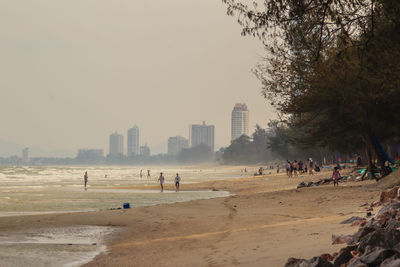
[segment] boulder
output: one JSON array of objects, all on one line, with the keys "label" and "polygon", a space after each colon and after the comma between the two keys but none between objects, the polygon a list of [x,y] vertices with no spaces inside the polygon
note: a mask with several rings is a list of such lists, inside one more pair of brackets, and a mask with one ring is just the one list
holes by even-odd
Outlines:
[{"label": "boulder", "polygon": [[394,256],[392,257],[391,257],[382,262],[380,266],[383,267],[396,267],[400,266],[400,259],[399,259]]},{"label": "boulder", "polygon": [[357,216],[352,216],[352,217],[348,219],[341,222],[341,224],[349,224],[354,222],[355,221],[359,220],[363,220],[365,219]]},{"label": "boulder", "polygon": [[332,235],[332,245],[338,244],[342,244],[349,243],[353,238],[353,236],[351,235],[343,235],[335,236],[337,235]]},{"label": "boulder", "polygon": [[305,261],[305,259],[303,259],[291,258],[293,257],[289,258],[284,266],[285,267],[296,267],[301,263]]},{"label": "boulder", "polygon": [[363,219],[362,220],[358,220],[353,222],[351,225],[352,227],[355,226],[360,226],[360,227],[364,226],[367,222],[367,220]]},{"label": "boulder", "polygon": [[400,187],[400,186],[397,186],[392,188],[381,192],[380,198],[380,202],[382,203],[386,203],[392,201],[393,199],[397,199],[397,193]]},{"label": "boulder", "polygon": [[371,221],[370,221],[363,227],[359,228],[358,232],[356,232],[353,236],[352,240],[351,240],[347,243],[351,244],[355,244],[358,243],[361,239],[362,238],[367,235],[377,230],[379,228],[375,226],[370,224]]},{"label": "boulder", "polygon": [[378,247],[388,249],[392,249],[396,247],[396,245],[400,244],[400,231],[396,230],[391,230],[379,229],[361,238],[359,246],[359,250],[362,254],[366,251],[367,247]]},{"label": "boulder", "polygon": [[333,261],[334,257],[334,256],[328,253],[324,253],[326,254],[322,254],[321,253],[320,258],[322,258],[328,261]]},{"label": "boulder", "polygon": [[382,262],[383,262],[387,259],[393,257],[398,257],[400,253],[396,251],[391,249],[387,249],[379,247],[374,247],[370,248],[370,246],[367,251],[361,256],[357,259],[362,263],[366,264],[369,266],[380,266]]},{"label": "boulder", "polygon": [[315,257],[309,260],[304,261],[300,263],[295,267],[333,267],[334,265],[330,262],[320,257]]},{"label": "boulder", "polygon": [[340,250],[340,251],[337,257],[333,260],[333,264],[335,267],[339,267],[343,264],[345,264],[349,262],[349,260],[353,258],[353,256],[351,252],[352,251],[356,249],[356,246],[349,246]]},{"label": "boulder", "polygon": [[390,218],[386,223],[385,225],[385,229],[388,230],[398,230],[396,229],[400,228],[400,221],[394,218]]}]

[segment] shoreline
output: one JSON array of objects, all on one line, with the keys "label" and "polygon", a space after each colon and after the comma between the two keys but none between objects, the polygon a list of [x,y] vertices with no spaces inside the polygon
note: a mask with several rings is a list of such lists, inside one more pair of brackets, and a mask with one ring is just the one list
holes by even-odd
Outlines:
[{"label": "shoreline", "polygon": [[[352,216],[365,213],[359,205],[376,200],[379,190],[367,185],[375,182],[360,183],[350,182],[336,189],[328,185],[298,190],[294,187],[303,179],[297,178],[288,179],[284,174],[201,182],[197,184],[182,184],[181,190],[220,190],[232,192],[231,196],[150,206],[135,207],[128,210],[106,210],[91,212],[4,217],[0,217],[0,229],[5,233],[10,233],[16,229],[37,229],[45,227],[62,227],[86,225],[123,228],[106,239],[107,253],[101,253],[83,266],[95,266],[128,265],[133,261],[139,266],[148,266],[156,264],[164,266],[189,265],[204,265],[283,266],[288,257],[310,257],[321,252],[334,252],[338,247],[330,245],[331,234],[349,234],[355,230],[347,225],[340,225],[339,222]],[[329,176],[328,172],[305,178],[316,179],[320,176]],[[154,257],[154,252],[160,252],[160,257]]]}]

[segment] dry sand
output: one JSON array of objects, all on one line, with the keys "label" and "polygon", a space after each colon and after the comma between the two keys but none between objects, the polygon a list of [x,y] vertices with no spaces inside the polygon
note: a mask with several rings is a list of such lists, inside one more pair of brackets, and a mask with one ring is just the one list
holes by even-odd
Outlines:
[{"label": "dry sand", "polygon": [[233,195],[228,197],[146,207],[139,207],[126,210],[117,210],[96,212],[9,217],[0,217],[0,230],[3,236],[17,231],[59,227],[63,228],[75,226],[104,226],[122,229],[106,240],[108,251],[99,255],[84,266],[231,266],[235,265],[248,266],[283,266],[288,257],[310,258],[323,253],[331,253],[340,249],[344,245],[331,245],[331,235],[353,233],[357,229],[339,223],[354,215],[365,216],[365,208],[359,206],[377,200],[381,189],[390,186],[399,180],[399,174],[395,173],[380,185],[373,181],[341,183],[337,189],[330,185],[309,188],[295,189],[299,181],[309,181],[331,176],[329,171],[312,177],[308,176],[289,179],[284,174],[245,178],[186,185],[181,186],[181,190],[200,190],[209,189],[230,191]]}]

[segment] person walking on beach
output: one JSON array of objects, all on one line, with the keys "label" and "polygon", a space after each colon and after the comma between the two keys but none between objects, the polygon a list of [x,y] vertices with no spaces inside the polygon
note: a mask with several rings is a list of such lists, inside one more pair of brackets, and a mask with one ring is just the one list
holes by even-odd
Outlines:
[{"label": "person walking on beach", "polygon": [[181,179],[178,173],[177,173],[175,178],[175,182],[176,192],[180,191],[179,190],[180,181]]},{"label": "person walking on beach", "polygon": [[309,158],[308,163],[309,167],[308,165],[309,175],[313,175],[313,166],[314,168],[313,164],[314,166],[312,158]]},{"label": "person walking on beach", "polygon": [[143,175],[142,170],[141,168],[140,173],[140,177],[141,179]]},{"label": "person walking on beach", "polygon": [[84,175],[84,189],[86,192],[87,188],[88,178],[87,170]]},{"label": "person walking on beach", "polygon": [[297,160],[294,160],[293,164],[292,162],[294,175],[295,176],[297,177],[298,175],[297,171],[298,169],[298,165]]},{"label": "person walking on beach", "polygon": [[150,170],[147,170],[147,176],[148,178],[152,175],[150,175]]},{"label": "person walking on beach", "polygon": [[159,177],[158,180],[160,182],[161,192],[163,192],[163,187],[165,179],[162,172],[161,172]]},{"label": "person walking on beach", "polygon": [[290,178],[291,177],[290,172],[290,168],[291,164],[289,160],[287,160],[287,162],[285,164],[287,176]]},{"label": "person walking on beach", "polygon": [[333,174],[332,173],[332,177],[334,184],[334,188],[336,184],[337,187],[338,186],[338,182],[340,177],[340,173],[338,168],[336,167],[334,167]]}]

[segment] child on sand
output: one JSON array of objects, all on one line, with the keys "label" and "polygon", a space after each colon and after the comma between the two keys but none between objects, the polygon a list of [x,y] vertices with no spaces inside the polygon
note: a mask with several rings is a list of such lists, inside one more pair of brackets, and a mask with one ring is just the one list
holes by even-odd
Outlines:
[{"label": "child on sand", "polygon": [[334,184],[335,187],[335,185],[338,186],[338,182],[340,177],[340,175],[339,171],[337,167],[334,167],[333,173],[332,176]]}]

